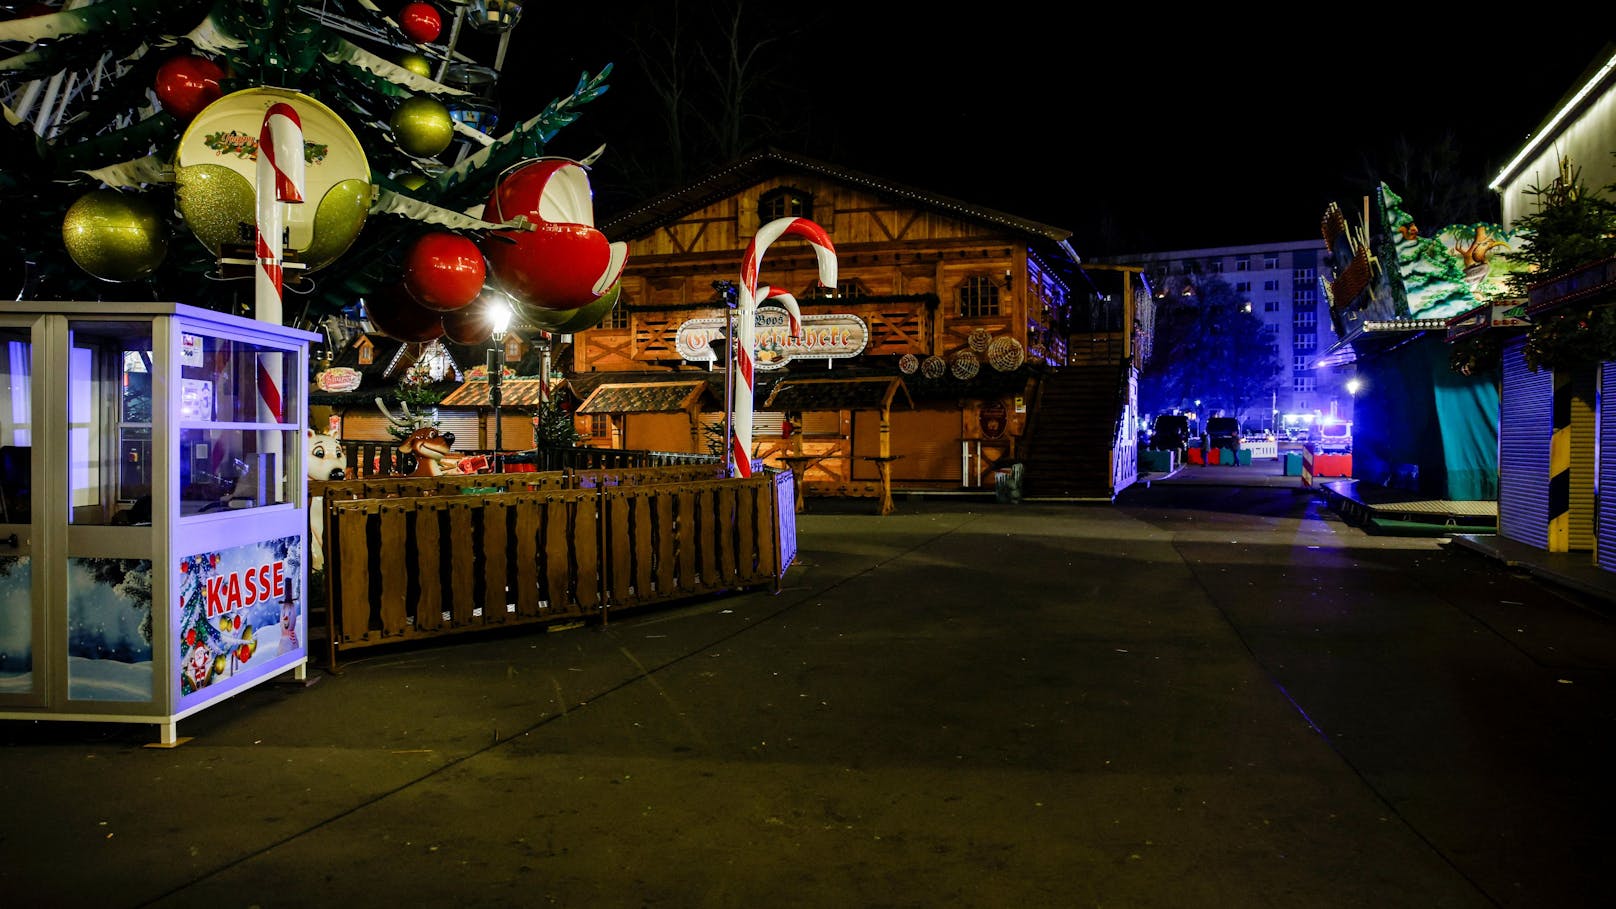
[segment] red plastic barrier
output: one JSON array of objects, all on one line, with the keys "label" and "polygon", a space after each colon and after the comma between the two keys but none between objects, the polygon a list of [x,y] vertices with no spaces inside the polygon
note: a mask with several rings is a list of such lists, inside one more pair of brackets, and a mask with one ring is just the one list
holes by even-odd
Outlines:
[{"label": "red plastic barrier", "polygon": [[1312,473],[1314,477],[1348,477],[1352,475],[1351,454],[1334,454],[1316,453],[1313,458],[1313,468]]},{"label": "red plastic barrier", "polygon": [[1196,447],[1189,447],[1188,453],[1187,463],[1193,465],[1201,465],[1205,463],[1204,453],[1203,449]]}]

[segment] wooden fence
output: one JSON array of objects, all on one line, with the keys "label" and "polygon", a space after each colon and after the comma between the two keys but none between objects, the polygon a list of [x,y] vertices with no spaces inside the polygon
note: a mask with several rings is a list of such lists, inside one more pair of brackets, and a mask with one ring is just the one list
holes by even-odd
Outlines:
[{"label": "wooden fence", "polygon": [[428,478],[390,477],[310,483],[311,495],[322,499],[328,666],[335,671],[339,651],[515,625],[606,620],[613,609],[635,608],[764,584],[775,588],[796,552],[793,476],[788,472],[761,471],[746,479],[724,479],[722,463],[632,469],[555,471]]},{"label": "wooden fence", "polygon": [[[514,466],[519,465],[538,471],[584,470],[693,464],[722,464],[722,457],[705,454],[598,448],[586,445],[501,452],[503,463]],[[408,473],[414,468],[410,457],[399,452],[397,441],[345,440],[340,443],[344,449],[346,477],[358,478]],[[489,450],[457,451],[457,455],[481,454],[493,461],[495,452]]]}]

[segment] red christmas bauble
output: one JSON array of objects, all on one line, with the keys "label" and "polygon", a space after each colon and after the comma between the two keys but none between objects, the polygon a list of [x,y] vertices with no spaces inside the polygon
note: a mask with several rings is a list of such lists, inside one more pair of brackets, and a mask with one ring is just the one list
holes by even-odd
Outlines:
[{"label": "red christmas bauble", "polygon": [[591,193],[584,169],[575,162],[551,158],[531,160],[501,178],[484,207],[483,220],[501,224],[523,215],[534,227],[529,230],[502,230],[489,233],[482,245],[496,284],[520,302],[552,310],[574,310],[595,301],[621,272],[626,246],[609,242],[603,233],[594,226]]},{"label": "red christmas bauble", "polygon": [[483,344],[492,338],[493,324],[483,304],[477,303],[442,315],[441,321],[445,337],[456,344],[469,345]]},{"label": "red christmas bauble", "polygon": [[458,234],[444,231],[433,231],[419,237],[406,253],[404,281],[405,287],[417,302],[430,309],[446,312],[461,309],[477,298],[485,283],[486,269],[482,253],[474,241]]},{"label": "red christmas bauble", "polygon": [[428,342],[443,335],[442,313],[426,308],[415,301],[400,283],[385,286],[365,296],[365,312],[376,329],[387,336],[406,342]]},{"label": "red christmas bauble", "polygon": [[224,94],[219,82],[225,77],[224,70],[211,60],[200,56],[181,54],[166,60],[159,68],[155,77],[154,89],[165,110],[179,118],[188,120]]},{"label": "red christmas bauble", "polygon": [[441,31],[442,23],[442,16],[433,4],[422,2],[412,2],[407,4],[400,10],[399,17],[400,26],[406,35],[418,43],[428,43],[436,40]]}]

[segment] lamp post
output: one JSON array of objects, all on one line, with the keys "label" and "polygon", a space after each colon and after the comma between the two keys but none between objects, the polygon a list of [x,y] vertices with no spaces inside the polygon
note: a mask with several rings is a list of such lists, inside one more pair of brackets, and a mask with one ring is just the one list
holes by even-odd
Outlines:
[{"label": "lamp post", "polygon": [[493,327],[492,337],[496,343],[496,348],[488,350],[486,367],[488,375],[489,395],[494,424],[494,460],[495,472],[503,473],[502,453],[503,449],[501,411],[502,397],[502,376],[505,360],[504,338],[512,316],[512,311],[507,303],[500,301],[492,304],[491,319]]}]

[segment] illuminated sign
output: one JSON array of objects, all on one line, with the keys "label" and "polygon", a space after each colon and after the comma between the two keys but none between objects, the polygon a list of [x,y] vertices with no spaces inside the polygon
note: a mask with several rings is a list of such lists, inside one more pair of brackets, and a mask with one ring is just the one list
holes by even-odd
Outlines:
[{"label": "illuminated sign", "polygon": [[[754,365],[759,370],[780,369],[793,359],[843,359],[857,356],[865,350],[869,337],[867,323],[853,314],[821,314],[804,316],[802,335],[791,337],[788,313],[778,307],[760,307],[756,314]],[[716,358],[711,342],[725,337],[725,319],[715,317],[689,320],[680,325],[676,338],[677,351],[684,360],[708,363]]]}]

